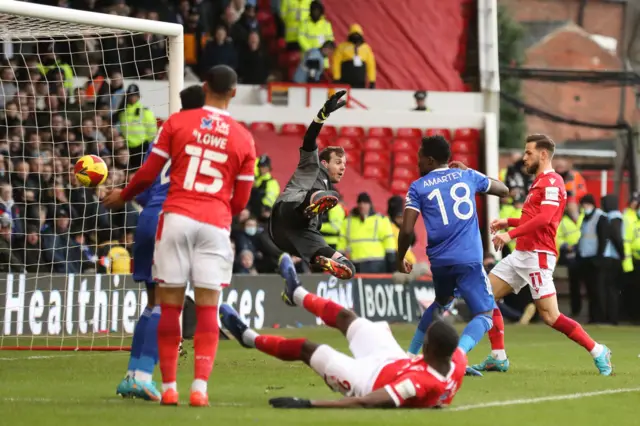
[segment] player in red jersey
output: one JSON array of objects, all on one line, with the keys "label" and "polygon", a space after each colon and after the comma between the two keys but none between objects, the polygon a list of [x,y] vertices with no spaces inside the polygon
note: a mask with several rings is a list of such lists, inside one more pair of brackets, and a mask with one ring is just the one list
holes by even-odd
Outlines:
[{"label": "player in red jersey", "polygon": [[[493,240],[495,250],[501,250],[504,245],[516,238],[516,250],[496,265],[489,275],[495,300],[499,300],[513,292],[517,293],[525,287],[529,287],[535,304],[540,315],[544,322],[585,348],[593,356],[595,364],[601,374],[607,376],[611,374],[612,368],[610,360],[611,352],[607,347],[596,342],[590,337],[580,324],[560,313],[553,278],[557,255],[555,239],[557,229],[562,217],[567,200],[567,195],[562,177],[550,167],[555,148],[554,142],[546,135],[534,134],[527,137],[523,161],[528,173],[536,176],[523,207],[521,219],[500,219],[492,221],[491,230],[494,234],[501,229],[514,228],[508,232],[497,234]],[[507,371],[509,364],[504,345],[504,322],[499,309],[495,308],[493,312],[493,327],[488,334],[491,342],[492,352],[485,361],[471,368],[482,371]]]},{"label": "player in red jersey", "polygon": [[191,282],[195,289],[197,323],[194,339],[195,377],[191,388],[190,405],[195,406],[208,406],[207,382],[212,369],[218,344],[219,328],[216,315],[221,290],[230,283],[234,256],[229,237],[232,216],[241,212],[248,203],[254,177],[255,147],[251,134],[228,114],[227,108],[236,91],[237,74],[228,66],[216,66],[209,71],[203,86],[205,93],[205,107],[193,110],[183,111],[172,115],[159,130],[154,146],[147,160],[123,190],[115,189],[102,201],[106,208],[117,209],[152,184],[167,162],[171,161],[170,183],[168,193],[158,225],[154,258],[154,276],[158,282],[161,316],[158,327],[158,341],[159,361],[163,382],[161,404],[177,405],[176,377],[178,353],[181,338],[180,319],[187,280]]},{"label": "player in red jersey", "polygon": [[290,284],[293,301],[321,319],[328,325],[339,330],[347,338],[352,357],[339,352],[327,345],[319,345],[303,338],[293,339],[270,335],[260,335],[243,323],[239,316],[231,306],[223,304],[220,309],[221,321],[242,346],[259,350],[284,361],[303,361],[317,373],[333,391],[341,393],[346,397],[338,400],[310,400],[287,397],[270,399],[270,404],[277,408],[349,408],[353,407],[382,408],[388,407],[429,408],[441,407],[449,405],[460,387],[465,374],[467,360],[465,354],[457,348],[458,338],[456,330],[450,325],[442,321],[433,322],[427,332],[422,355],[412,359],[395,340],[386,322],[374,323],[333,302],[310,293],[298,284]]}]

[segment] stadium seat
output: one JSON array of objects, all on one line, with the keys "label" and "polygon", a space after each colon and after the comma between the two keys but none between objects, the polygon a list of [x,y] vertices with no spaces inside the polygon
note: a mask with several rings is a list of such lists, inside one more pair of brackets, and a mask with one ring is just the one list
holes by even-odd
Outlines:
[{"label": "stadium seat", "polygon": [[352,126],[342,126],[339,132],[339,136],[344,136],[356,138],[360,138],[364,137],[364,130],[362,127]]},{"label": "stadium seat", "polygon": [[368,137],[385,138],[390,138],[393,136],[393,132],[391,128],[385,127],[370,127],[368,130],[367,135]]},{"label": "stadium seat", "polygon": [[427,129],[425,132],[425,136],[433,136],[440,135],[444,137],[447,141],[451,141],[451,133],[449,129]]},{"label": "stadium seat", "polygon": [[339,137],[334,141],[334,145],[340,146],[344,148],[346,150],[360,150],[360,144],[359,140],[351,137]]},{"label": "stadium seat", "polygon": [[451,157],[453,161],[459,161],[471,168],[476,169],[478,168],[478,156],[476,155],[462,154],[455,154]]},{"label": "stadium seat", "polygon": [[362,162],[361,151],[351,150],[353,151],[345,151],[346,159],[346,165],[348,169],[353,168],[357,173],[361,173],[362,169]]},{"label": "stadium seat", "polygon": [[363,145],[363,149],[367,151],[384,151],[388,150],[389,145],[388,141],[377,137],[370,137],[365,139]]},{"label": "stadium seat", "polygon": [[365,165],[363,175],[365,178],[374,180],[381,184],[383,187],[388,188],[389,184],[389,178],[388,171],[385,169],[376,165]]},{"label": "stadium seat", "polygon": [[286,123],[282,125],[280,133],[283,135],[301,136],[304,135],[304,134],[306,130],[306,126],[302,124],[290,123]]},{"label": "stadium seat", "polygon": [[394,167],[401,166],[415,166],[417,161],[417,156],[415,153],[403,152],[394,153],[393,162]]},{"label": "stadium seat", "polygon": [[397,138],[393,143],[391,147],[394,153],[400,152],[417,153],[418,149],[420,145],[420,139],[411,139]]},{"label": "stadium seat", "polygon": [[396,133],[396,137],[401,138],[419,138],[422,136],[422,132],[420,129],[416,128],[399,128]]},{"label": "stadium seat", "polygon": [[326,137],[318,136],[316,139],[316,143],[319,149],[320,151],[328,146],[330,146],[330,142]]},{"label": "stadium seat", "polygon": [[396,180],[393,180],[391,183],[390,190],[393,195],[397,195],[404,196],[408,191],[410,184],[410,182],[400,179]]},{"label": "stadium seat", "polygon": [[456,140],[451,143],[451,149],[452,153],[457,154],[473,154],[477,153],[477,145],[473,143],[466,141],[460,140]]},{"label": "stadium seat", "polygon": [[267,122],[252,122],[249,128],[251,132],[275,132],[275,127],[273,123]]},{"label": "stadium seat", "polygon": [[248,129],[248,127],[246,123],[247,122],[241,121],[239,121],[237,122],[243,126]]},{"label": "stadium seat", "polygon": [[401,167],[395,166],[392,175],[392,180],[399,180],[414,181],[419,177],[419,173],[415,165],[412,167]]},{"label": "stadium seat", "polygon": [[479,131],[476,129],[461,128],[455,130],[453,137],[456,140],[462,140],[472,142],[478,140],[479,136]]},{"label": "stadium seat", "polygon": [[386,152],[382,151],[368,151],[364,153],[363,162],[364,166],[373,165],[389,170],[390,166],[389,158]]},{"label": "stadium seat", "polygon": [[337,135],[337,131],[335,127],[333,126],[328,125],[324,125],[321,129],[319,134],[326,137],[331,138],[335,138]]}]

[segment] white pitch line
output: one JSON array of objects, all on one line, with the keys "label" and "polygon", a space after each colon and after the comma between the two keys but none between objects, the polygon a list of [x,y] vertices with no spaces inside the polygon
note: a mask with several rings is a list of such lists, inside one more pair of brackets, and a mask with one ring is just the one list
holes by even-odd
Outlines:
[{"label": "white pitch line", "polygon": [[88,353],[84,352],[82,353],[65,354],[53,355],[38,355],[23,357],[0,357],[0,361],[10,361],[35,360],[50,359],[71,357],[82,356],[89,356],[110,355],[114,355],[114,353],[110,352],[92,353]]},{"label": "white pitch line", "polygon": [[[0,402],[19,403],[36,403],[51,404],[53,403],[58,404],[67,402],[76,403],[83,403],[92,402],[88,399],[69,398],[61,399],[55,399],[43,397],[0,397]],[[217,407],[245,407],[247,404],[235,402],[212,402],[210,406]],[[97,401],[106,404],[119,404],[136,403],[130,399],[116,398],[111,399],[106,399]],[[180,401],[180,404],[184,405],[188,405],[188,401]],[[148,403],[152,405],[154,403]]]},{"label": "white pitch line", "polygon": [[640,387],[636,387],[634,388],[626,388],[612,389],[600,391],[589,392],[569,394],[535,398],[521,399],[501,401],[496,401],[484,403],[455,407],[446,411],[464,411],[478,409],[516,405],[524,405],[565,400],[579,399],[597,396],[635,392],[640,392]]}]

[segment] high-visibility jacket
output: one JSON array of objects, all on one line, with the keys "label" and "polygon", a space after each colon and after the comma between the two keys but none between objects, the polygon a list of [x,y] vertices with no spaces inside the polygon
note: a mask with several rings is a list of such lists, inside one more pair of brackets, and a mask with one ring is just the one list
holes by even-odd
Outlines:
[{"label": "high-visibility jacket", "polygon": [[624,240],[624,245],[625,257],[622,264],[623,270],[625,272],[630,272],[634,270],[633,263],[633,253],[632,246],[634,242],[636,233],[635,229],[638,221],[637,211],[627,208],[624,212],[623,218],[624,226],[624,232],[623,236]]},{"label": "high-visibility jacket", "polygon": [[[407,250],[407,252],[405,256],[405,260],[406,260],[413,265],[414,264],[415,264],[417,260],[415,254],[412,252],[411,247]],[[394,235],[394,239],[396,251],[397,251],[397,244],[399,232],[399,228],[396,224],[391,221],[391,227]]]},{"label": "high-visibility jacket", "polygon": [[[633,258],[640,261],[640,218],[639,219],[636,214],[636,220],[634,223],[634,235],[633,240],[631,244],[632,254],[633,252]],[[625,215],[626,217],[626,210]]]},{"label": "high-visibility jacket", "polygon": [[320,231],[324,237],[327,244],[335,246],[339,245],[340,233],[346,217],[346,212],[344,208],[340,203],[328,211],[327,216],[327,220],[323,222]]},{"label": "high-visibility jacket", "polygon": [[387,217],[374,213],[363,219],[356,213],[352,213],[344,221],[337,249],[342,252],[348,255],[353,262],[376,261],[385,261],[387,252],[395,252],[395,243],[390,221]]},{"label": "high-visibility jacket", "polygon": [[[185,64],[190,65],[196,65],[198,61],[198,48],[196,40],[197,35],[193,33],[184,33],[184,58]],[[199,39],[201,52],[209,39],[211,38],[205,33],[201,33]]]},{"label": "high-visibility jacket", "polygon": [[[354,88],[367,88],[376,81],[376,64],[375,57],[371,48],[366,42],[357,46],[353,43],[347,41],[339,44],[334,53],[332,61],[332,70],[334,80],[341,83],[350,85]],[[349,33],[358,33],[362,34],[362,29],[357,23],[351,26]]]},{"label": "high-visibility jacket", "polygon": [[105,255],[100,258],[100,264],[105,270],[107,274],[131,274],[132,268],[132,260],[128,251],[117,241],[107,241],[99,245],[99,252],[106,253]]},{"label": "high-visibility jacket", "polygon": [[580,227],[582,222],[583,216],[580,217],[577,223],[572,220],[569,216],[565,215],[561,219],[556,235],[556,246],[559,253],[562,246],[566,244],[567,246],[572,247],[576,246],[580,239],[581,234]]},{"label": "high-visibility jacket", "polygon": [[120,126],[120,132],[126,140],[129,148],[135,148],[146,142],[152,142],[156,135],[157,129],[157,124],[156,119],[152,111],[142,105],[141,101],[126,106],[125,111],[121,112],[119,116]]},{"label": "high-visibility jacket", "polygon": [[262,175],[256,176],[252,190],[250,199],[249,208],[252,214],[257,217],[261,216],[262,208],[264,206],[270,208],[272,208],[276,200],[280,193],[280,186],[277,180],[272,177],[271,173],[267,173]]},{"label": "high-visibility jacket", "polygon": [[73,90],[73,81],[74,75],[72,67],[68,64],[60,62],[56,60],[54,64],[45,67],[42,63],[37,64],[37,68],[41,74],[46,77],[49,72],[57,68],[62,72],[64,80],[63,85],[68,94],[72,88]]},{"label": "high-visibility jacket", "polygon": [[282,0],[280,10],[280,14],[285,26],[285,41],[288,43],[297,42],[298,40],[299,30],[301,23],[309,17],[310,6],[313,0]]},{"label": "high-visibility jacket", "polygon": [[314,22],[311,18],[309,18],[303,21],[299,28],[298,41],[302,53],[315,48],[321,48],[325,42],[334,40],[334,36],[331,23],[322,16],[319,20]]}]

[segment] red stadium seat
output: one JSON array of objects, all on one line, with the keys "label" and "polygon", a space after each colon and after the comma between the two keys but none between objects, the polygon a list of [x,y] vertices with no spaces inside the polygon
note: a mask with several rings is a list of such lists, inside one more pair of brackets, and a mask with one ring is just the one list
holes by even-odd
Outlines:
[{"label": "red stadium seat", "polygon": [[339,146],[343,147],[346,150],[360,150],[360,143],[357,139],[350,137],[338,137],[334,142],[333,144]]},{"label": "red stadium seat", "polygon": [[394,180],[391,182],[390,191],[391,191],[393,195],[398,195],[403,196],[407,193],[410,186],[410,182],[401,179],[399,180]]},{"label": "red stadium seat", "polygon": [[447,141],[451,141],[451,133],[449,129],[427,129],[425,132],[425,136],[433,136],[440,135],[444,137]]},{"label": "red stadium seat", "polygon": [[316,139],[316,143],[318,146],[319,150],[321,150],[331,145],[329,140],[325,137],[319,136]]},{"label": "red stadium seat", "polygon": [[302,124],[290,123],[286,123],[282,125],[280,134],[285,135],[300,136],[304,135],[304,134],[306,130],[306,126]]},{"label": "red stadium seat", "polygon": [[475,154],[476,152],[477,145],[473,143],[466,141],[460,140],[456,140],[451,143],[451,147],[452,153],[457,154]]},{"label": "red stadium seat", "polygon": [[414,153],[402,152],[394,153],[394,159],[393,161],[394,167],[399,166],[415,166],[417,162],[417,155]]},{"label": "red stadium seat", "polygon": [[384,169],[389,170],[390,164],[389,158],[386,152],[382,151],[368,151],[364,153],[363,164],[366,166],[371,165],[375,165]]},{"label": "red stadium seat", "polygon": [[342,126],[339,132],[339,136],[344,136],[356,138],[360,138],[364,137],[364,130],[362,127],[352,126]]},{"label": "red stadium seat", "polygon": [[419,173],[415,165],[412,167],[400,167],[398,166],[394,168],[392,175],[392,180],[399,180],[414,181],[419,177]]},{"label": "red stadium seat", "polygon": [[260,132],[275,132],[275,127],[273,123],[267,122],[252,122],[250,126],[250,131],[255,132],[253,131]]},{"label": "red stadium seat", "polygon": [[479,140],[479,131],[476,129],[470,129],[462,128],[460,129],[456,129],[453,136],[454,140],[462,140],[472,142]]},{"label": "red stadium seat", "polygon": [[455,154],[451,157],[453,161],[459,161],[471,168],[476,169],[478,168],[478,159],[477,155],[459,154]]},{"label": "red stadium seat", "polygon": [[399,128],[396,133],[396,137],[401,138],[419,138],[422,136],[422,132],[420,129],[416,128]]},{"label": "red stadium seat", "polygon": [[372,127],[368,129],[367,136],[371,137],[384,138],[390,138],[393,136],[393,132],[391,128],[385,127]]},{"label": "red stadium seat", "polygon": [[321,129],[319,134],[326,137],[331,138],[335,138],[337,135],[337,131],[335,127],[333,126],[328,125],[324,125]]},{"label": "red stadium seat", "polygon": [[376,180],[378,182],[384,187],[387,188],[389,179],[388,171],[381,167],[374,165],[365,165],[363,175],[364,178]]},{"label": "red stadium seat", "polygon": [[361,173],[362,169],[362,160],[361,151],[345,151],[346,159],[346,165],[348,169],[354,169],[357,173]]},{"label": "red stadium seat", "polygon": [[391,147],[393,152],[400,152],[417,153],[420,146],[420,139],[411,139],[397,138],[393,143]]},{"label": "red stadium seat", "polygon": [[380,138],[374,137],[370,137],[364,140],[363,149],[370,151],[384,151],[388,150],[388,141]]}]

